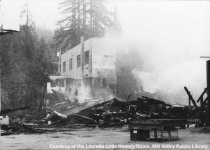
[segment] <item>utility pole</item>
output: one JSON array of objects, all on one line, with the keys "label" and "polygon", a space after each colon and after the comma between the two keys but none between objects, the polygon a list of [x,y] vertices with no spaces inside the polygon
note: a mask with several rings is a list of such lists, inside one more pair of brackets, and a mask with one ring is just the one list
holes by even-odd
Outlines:
[{"label": "utility pole", "polygon": [[1,56],[0,58],[0,111],[1,113],[1,109],[2,105],[1,107],[1,102],[2,98],[1,100],[2,96],[1,83]]},{"label": "utility pole", "polygon": [[[207,107],[207,113],[205,117],[206,117],[207,121],[207,126],[210,126],[210,60],[207,60],[206,63],[206,70],[207,74],[206,72],[207,86],[207,100],[208,98]],[[210,56],[202,56],[199,58],[205,58],[210,59]]]},{"label": "utility pole", "polygon": [[[1,107],[2,102],[1,104],[2,99],[2,95],[1,82],[1,55],[0,57],[0,111],[1,113],[1,109],[2,105]],[[1,130],[1,125],[0,127],[0,132]]]},{"label": "utility pole", "polygon": [[208,105],[207,110],[207,116],[206,114],[207,120],[207,126],[210,126],[210,61],[209,59],[206,63],[207,77],[207,90],[208,100],[207,104],[208,102],[207,107]]}]

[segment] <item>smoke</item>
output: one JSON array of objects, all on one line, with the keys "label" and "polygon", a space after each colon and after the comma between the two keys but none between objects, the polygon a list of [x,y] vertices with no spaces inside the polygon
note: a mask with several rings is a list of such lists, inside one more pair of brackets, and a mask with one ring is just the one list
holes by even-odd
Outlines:
[{"label": "smoke", "polygon": [[[205,60],[198,58],[201,56],[210,56],[210,50],[210,3],[206,1],[145,1],[131,1],[125,0],[116,2],[118,11],[118,15],[124,34],[119,38],[111,43],[117,53],[129,57],[120,57],[121,62],[132,68],[132,75],[138,80],[140,84],[139,86],[143,86],[144,91],[155,92],[161,93],[162,97],[170,103],[183,104],[187,104],[188,100],[187,95],[183,89],[184,85],[188,87],[195,99],[197,99],[206,86],[206,67]],[[107,43],[112,40],[109,36]]]},{"label": "smoke", "polygon": [[187,61],[177,65],[171,66],[170,67],[160,71],[161,70],[154,70],[150,72],[139,71],[137,70],[133,70],[133,73],[137,80],[138,80],[142,81],[142,85],[145,91],[151,92],[153,93],[157,92],[160,93],[165,100],[171,103],[182,104],[187,104],[188,100],[187,95],[182,87],[187,86],[196,100],[202,92],[206,86],[205,80],[206,76],[205,71],[205,61],[201,60],[196,60],[194,61]]},{"label": "smoke", "polygon": [[90,88],[85,86],[84,83],[85,82],[82,82],[80,87],[78,89],[78,99],[80,103],[84,103],[86,100],[91,99],[92,99],[91,94],[90,96],[91,91]]},{"label": "smoke", "polygon": [[[115,65],[128,67],[135,79],[139,81],[139,87],[143,87],[143,91],[156,92],[160,93],[168,103],[187,104],[188,100],[187,95],[184,90],[184,86],[188,86],[188,88],[196,100],[206,86],[205,60],[198,58],[201,56],[210,56],[210,3],[206,1],[138,1],[122,0],[124,1],[117,1],[116,6],[118,10],[118,17],[120,21],[123,33],[122,35],[113,37],[113,34],[109,32],[99,43],[99,49],[101,53],[105,51],[111,55],[116,55],[116,61]],[[81,97],[86,97],[88,89],[84,88],[85,89]],[[103,63],[98,66],[103,68]],[[116,66],[116,71],[119,69]]]},{"label": "smoke", "polygon": [[[121,66],[125,66],[130,69],[133,76],[137,81],[140,90],[142,86],[144,91],[154,93],[158,93],[162,96],[163,100],[173,104],[188,104],[188,99],[187,95],[184,90],[184,86],[187,86],[196,100],[202,92],[206,86],[206,61],[198,57],[209,53],[205,50],[201,51],[196,50],[194,51],[191,49],[183,51],[183,49],[174,51],[175,50],[167,50],[165,49],[172,47],[170,46],[165,47],[165,45],[158,46],[153,43],[143,43],[145,42],[134,38],[131,38],[125,34],[119,37],[113,37],[111,33],[109,33],[102,40],[104,44],[102,49],[110,50],[111,54],[116,54],[116,61],[115,65],[117,70]],[[184,54],[187,53],[187,55]]]},{"label": "smoke", "polygon": [[78,102],[82,104],[82,103],[89,102],[93,101],[108,100],[112,99],[114,96],[110,89],[108,88],[94,88],[96,89],[92,88],[92,89],[88,86],[85,85],[84,82],[81,81],[81,85],[78,87],[77,88],[78,94],[77,92],[76,96],[71,94],[70,98],[75,97],[78,101]]}]

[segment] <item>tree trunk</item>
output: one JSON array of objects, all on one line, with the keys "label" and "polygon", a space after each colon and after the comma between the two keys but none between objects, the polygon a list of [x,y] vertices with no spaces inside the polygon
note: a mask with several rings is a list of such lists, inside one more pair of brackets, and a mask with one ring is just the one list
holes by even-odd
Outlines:
[{"label": "tree trunk", "polygon": [[46,85],[45,85],[42,93],[40,99],[39,112],[41,112],[41,111],[46,109],[45,99],[46,91]]}]

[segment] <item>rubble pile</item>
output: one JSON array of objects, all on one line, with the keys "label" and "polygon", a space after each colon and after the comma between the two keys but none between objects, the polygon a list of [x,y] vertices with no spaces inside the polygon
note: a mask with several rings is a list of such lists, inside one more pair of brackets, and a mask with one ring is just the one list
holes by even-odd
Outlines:
[{"label": "rubble pile", "polygon": [[42,132],[35,129],[35,128],[39,126],[43,126],[45,123],[44,119],[46,115],[46,112],[44,111],[38,111],[38,108],[33,108],[27,107],[24,109],[20,109],[9,111],[8,110],[6,114],[3,114],[3,116],[8,115],[9,117],[9,123],[8,125],[6,124],[1,125],[1,135],[17,134],[22,133],[40,133]]},{"label": "rubble pile", "polygon": [[23,132],[32,133],[40,133],[50,131],[57,131],[56,127],[57,128],[82,127],[93,127],[97,126],[102,127],[108,127],[126,125],[133,119],[186,119],[189,117],[191,109],[186,107],[173,106],[166,103],[160,100],[155,99],[142,96],[135,99],[124,101],[116,98],[106,101],[100,101],[100,100],[85,102],[83,103],[67,101],[60,102],[51,107],[48,107],[46,111],[39,112],[34,109],[20,110],[9,114],[11,117],[11,124],[3,126],[3,130],[7,131],[8,134],[13,133],[19,133]]},{"label": "rubble pile", "polygon": [[161,101],[146,97],[142,97],[132,101],[122,101],[116,98],[111,99],[111,100],[99,103],[92,105],[88,103],[81,104],[77,103],[66,103],[60,104],[60,106],[59,107],[55,107],[53,113],[52,113],[50,118],[47,118],[52,121],[52,124],[63,125],[73,125],[77,124],[94,125],[108,127],[116,125],[120,125],[129,124],[130,119],[135,119],[140,118],[138,119],[157,118],[170,118],[170,116],[167,112],[167,109],[172,106]]}]

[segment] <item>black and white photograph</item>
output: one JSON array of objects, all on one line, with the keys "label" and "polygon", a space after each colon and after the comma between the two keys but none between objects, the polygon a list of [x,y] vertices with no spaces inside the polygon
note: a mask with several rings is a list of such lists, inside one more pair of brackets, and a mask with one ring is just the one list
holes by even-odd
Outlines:
[{"label": "black and white photograph", "polygon": [[206,0],[0,0],[0,134],[0,150],[138,150],[142,149],[147,150],[210,150],[210,1]]}]

